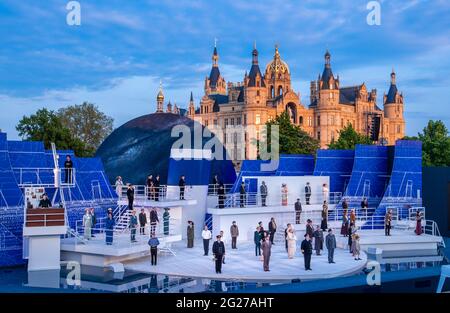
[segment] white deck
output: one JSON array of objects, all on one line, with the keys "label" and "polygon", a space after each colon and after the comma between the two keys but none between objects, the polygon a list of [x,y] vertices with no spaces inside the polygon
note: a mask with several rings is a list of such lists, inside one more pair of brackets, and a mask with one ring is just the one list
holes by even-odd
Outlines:
[{"label": "white deck", "polygon": [[335,264],[328,264],[326,250],[319,256],[313,254],[311,264],[312,271],[305,271],[303,257],[298,249],[294,259],[288,259],[284,244],[277,244],[273,246],[270,262],[270,272],[264,272],[262,262],[254,253],[254,245],[250,243],[240,243],[237,250],[232,250],[228,241],[226,245],[226,258],[222,270],[222,274],[216,274],[212,255],[204,256],[202,242],[198,241],[193,249],[188,249],[185,242],[179,242],[173,245],[176,256],[169,255],[159,256],[157,266],[151,266],[149,256],[124,262],[125,269],[146,273],[167,275],[169,276],[240,281],[277,282],[290,281],[294,279],[307,280],[323,279],[351,275],[359,272],[365,267],[366,257],[363,252],[360,261],[355,261],[347,250],[339,249],[335,251]]},{"label": "white deck", "polygon": [[[96,234],[96,237],[92,238],[85,244],[80,243],[76,244],[76,238],[69,238],[61,240],[61,261],[76,261],[83,265],[97,266],[100,267],[108,266],[113,263],[122,262],[126,260],[138,258],[149,254],[149,247],[147,243],[149,238],[149,235],[140,235],[138,230],[136,236],[137,243],[131,243],[130,234],[126,233],[115,235],[114,238],[113,245],[106,245],[104,234]],[[175,235],[158,238],[162,246],[176,242],[181,240],[181,235]]]},{"label": "white deck", "polygon": [[[145,198],[135,198],[133,204],[134,207],[169,207],[180,207],[190,205],[196,205],[198,200],[192,199],[181,200],[175,199],[162,199],[159,201],[149,200]],[[118,200],[118,205],[128,205],[128,200],[123,197]]]}]

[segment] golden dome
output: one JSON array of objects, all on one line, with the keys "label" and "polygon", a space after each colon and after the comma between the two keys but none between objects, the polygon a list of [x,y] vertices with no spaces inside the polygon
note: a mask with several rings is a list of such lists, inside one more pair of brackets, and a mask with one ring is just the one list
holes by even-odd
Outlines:
[{"label": "golden dome", "polygon": [[159,91],[157,95],[157,101],[162,101],[160,102],[164,101],[164,96],[162,88],[162,83],[160,80],[160,86]]},{"label": "golden dome", "polygon": [[281,58],[278,50],[278,46],[276,44],[275,48],[275,52],[273,60],[266,66],[266,77],[268,73],[269,75],[268,77],[272,76],[269,74],[278,74],[280,73],[285,74],[285,73],[289,74],[290,72],[289,68],[286,62],[284,62]]}]

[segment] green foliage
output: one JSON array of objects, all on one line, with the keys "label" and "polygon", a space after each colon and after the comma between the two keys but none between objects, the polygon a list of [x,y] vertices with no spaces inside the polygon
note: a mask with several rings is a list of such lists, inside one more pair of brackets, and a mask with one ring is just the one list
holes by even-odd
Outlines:
[{"label": "green foliage", "polygon": [[368,136],[359,133],[355,130],[351,124],[347,124],[344,128],[339,131],[339,137],[337,141],[334,140],[328,145],[329,149],[355,149],[355,144],[373,144],[373,143]]},{"label": "green foliage", "polygon": [[77,156],[92,156],[95,151],[86,147],[83,141],[73,136],[69,128],[65,127],[58,116],[54,111],[44,108],[37,111],[29,116],[23,116],[16,127],[17,132],[24,140],[33,141],[43,141],[46,149],[51,149],[51,142],[54,142],[57,148],[62,150],[69,149],[73,150]]},{"label": "green foliage", "polygon": [[424,166],[450,166],[450,138],[448,135],[448,131],[444,123],[440,120],[434,121],[430,120],[427,125],[423,130],[423,133],[418,133],[418,138],[422,141],[423,161]]},{"label": "green foliage", "polygon": [[63,125],[68,128],[73,136],[85,144],[87,149],[95,151],[103,141],[113,130],[113,119],[100,111],[97,106],[91,103],[84,102],[82,105],[74,105],[62,108],[57,113]]},{"label": "green foliage", "polygon": [[272,120],[266,122],[266,130],[261,133],[263,133],[261,137],[267,140],[268,147],[270,147],[271,139],[267,134],[271,134],[272,126],[277,124],[279,127],[279,154],[315,154],[319,146],[319,142],[310,136],[298,126],[291,123],[289,116],[285,111],[283,113]]}]

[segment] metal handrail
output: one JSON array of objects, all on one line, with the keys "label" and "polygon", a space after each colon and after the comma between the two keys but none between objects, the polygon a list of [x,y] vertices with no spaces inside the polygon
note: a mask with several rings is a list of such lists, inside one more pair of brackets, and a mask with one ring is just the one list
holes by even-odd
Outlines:
[{"label": "metal handrail", "polygon": [[[224,208],[232,208],[241,207],[241,198],[243,197],[243,204],[246,208],[247,206],[251,207],[262,206],[262,201],[260,192],[246,192],[243,196],[239,193],[233,193],[225,194],[223,200],[224,204]],[[337,204],[340,200],[342,193],[339,192],[329,193],[327,201],[328,205]],[[267,197],[266,200],[266,206],[283,206],[282,194],[275,199]],[[288,192],[287,197],[287,202],[286,206],[294,206],[297,197],[292,193]],[[324,200],[322,195],[318,200],[315,198],[310,200],[310,205],[322,205]],[[301,205],[306,205],[303,201]],[[219,198],[217,202],[221,201]],[[331,203],[329,200],[333,199]],[[217,206],[219,208],[219,202]]]},{"label": "metal handrail", "polygon": [[[208,195],[218,195],[218,192],[220,184],[209,184],[208,187]],[[230,192],[232,189],[234,185],[235,184],[223,184],[225,194]]]},{"label": "metal handrail", "polygon": [[[151,188],[145,185],[133,185],[134,189],[134,199],[145,199],[152,200],[156,199],[156,195],[158,195],[158,199],[166,199],[167,191],[167,185],[161,185],[158,187],[151,187]],[[119,199],[126,199],[127,197],[127,191],[128,187],[126,185],[122,185],[124,186],[121,186],[121,190],[119,195]]]},{"label": "metal handrail", "polygon": [[[55,186],[55,185],[72,187],[76,185],[76,168],[70,168],[72,179],[67,183],[64,182],[64,178],[65,168],[44,168],[22,167],[13,167],[12,169],[16,176],[19,175],[18,184],[20,187],[31,186]],[[31,174],[37,176],[31,181],[25,181],[24,174]],[[41,175],[45,174],[50,176],[48,176],[53,182],[43,182]]]}]

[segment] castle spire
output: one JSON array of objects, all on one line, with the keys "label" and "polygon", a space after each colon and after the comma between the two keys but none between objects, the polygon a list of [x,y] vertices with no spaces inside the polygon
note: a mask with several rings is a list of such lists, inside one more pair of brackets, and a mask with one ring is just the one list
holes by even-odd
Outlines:
[{"label": "castle spire", "polygon": [[214,48],[212,58],[212,63],[213,67],[218,67],[218,63],[219,57],[217,49],[217,39],[215,39]]},{"label": "castle spire", "polygon": [[157,98],[157,113],[160,113],[164,111],[163,109],[164,97],[162,84],[162,80],[160,80],[159,93],[158,91]]},{"label": "castle spire", "polygon": [[394,85],[396,84],[396,74],[394,70],[394,68],[392,68],[391,77],[391,84]]}]

